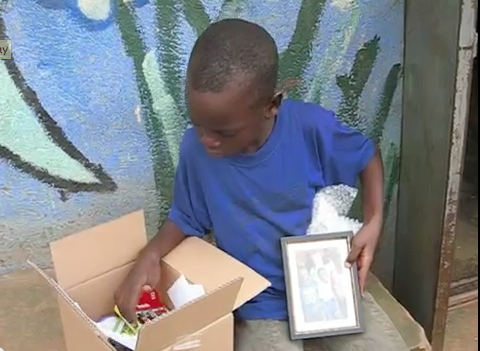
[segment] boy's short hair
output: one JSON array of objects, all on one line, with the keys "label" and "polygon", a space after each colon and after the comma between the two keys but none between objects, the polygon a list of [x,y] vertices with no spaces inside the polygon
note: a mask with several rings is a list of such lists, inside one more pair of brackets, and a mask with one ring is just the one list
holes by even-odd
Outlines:
[{"label": "boy's short hair", "polygon": [[278,75],[279,60],[277,47],[273,38],[265,29],[258,25],[241,19],[225,19],[209,26],[200,36],[195,44],[190,57],[188,72],[189,85],[196,91],[205,92],[221,92],[227,84],[240,77],[244,83],[250,85],[255,94],[256,100],[271,99],[275,91]]}]

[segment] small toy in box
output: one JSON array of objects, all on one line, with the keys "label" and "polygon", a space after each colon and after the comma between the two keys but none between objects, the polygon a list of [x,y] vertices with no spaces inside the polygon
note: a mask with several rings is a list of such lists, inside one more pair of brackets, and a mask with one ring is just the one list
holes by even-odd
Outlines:
[{"label": "small toy in box", "polygon": [[159,317],[168,312],[168,308],[161,300],[157,291],[155,290],[151,290],[149,291],[143,291],[143,292],[135,309],[137,319],[134,323],[130,323],[124,318],[119,309],[118,306],[115,306],[115,316],[107,316],[98,321],[97,325],[108,337],[111,345],[118,351],[133,351],[139,328],[143,325]]},{"label": "small toy in box", "polygon": [[118,307],[119,306],[115,306],[115,313],[124,321],[135,335],[140,327],[140,326],[159,317],[168,312],[168,309],[166,305],[160,298],[158,292],[154,288],[149,291],[144,290],[135,309],[135,312],[137,317],[137,321],[132,324],[127,321],[122,315]]}]

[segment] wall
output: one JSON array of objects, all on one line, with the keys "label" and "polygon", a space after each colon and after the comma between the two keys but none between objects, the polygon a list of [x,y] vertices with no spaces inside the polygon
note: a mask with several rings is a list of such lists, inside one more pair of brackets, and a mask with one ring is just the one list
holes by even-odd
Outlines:
[{"label": "wall", "polygon": [[[172,0],[145,1],[85,0],[4,0],[0,21],[0,39],[12,39],[14,58],[0,63],[0,272],[22,267],[26,258],[33,257],[42,264],[49,264],[47,245],[49,241],[142,207],[146,209],[150,234],[154,233],[158,223],[168,208],[171,191],[171,181],[177,159],[178,145],[187,120],[183,99],[183,81],[188,54],[198,34],[213,20],[226,17],[242,17],[263,24],[274,36],[281,52],[281,81],[294,78],[296,83],[289,96],[317,102],[336,111],[344,121],[366,132],[381,143],[386,162],[387,176],[386,205],[393,214],[398,176],[401,87],[400,83],[403,28],[403,3],[396,0],[203,0],[176,1]],[[390,216],[387,243],[391,242],[394,217]],[[386,243],[382,254],[386,260],[392,248]]]}]

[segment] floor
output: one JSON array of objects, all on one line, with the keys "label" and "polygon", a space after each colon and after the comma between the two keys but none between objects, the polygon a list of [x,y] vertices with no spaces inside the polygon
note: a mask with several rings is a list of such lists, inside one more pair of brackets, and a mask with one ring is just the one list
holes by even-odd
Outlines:
[{"label": "floor", "polygon": [[463,306],[450,312],[447,330],[447,336],[444,351],[478,351],[478,300],[466,306]]},{"label": "floor", "polygon": [[[22,271],[0,277],[0,347],[7,351],[65,351],[63,343],[60,323],[54,296],[50,289],[34,271]],[[478,351],[478,302],[465,307],[457,309],[452,312],[450,317],[445,351]]]}]

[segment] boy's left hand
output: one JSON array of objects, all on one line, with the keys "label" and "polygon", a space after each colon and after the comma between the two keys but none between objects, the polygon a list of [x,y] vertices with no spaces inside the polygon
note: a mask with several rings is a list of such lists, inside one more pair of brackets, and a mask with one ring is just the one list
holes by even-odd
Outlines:
[{"label": "boy's left hand", "polygon": [[374,258],[375,253],[381,232],[381,225],[372,224],[363,225],[363,228],[356,234],[352,240],[352,247],[346,262],[347,266],[350,267],[357,262],[359,271],[359,280],[361,292],[363,294],[365,290],[367,280]]}]

